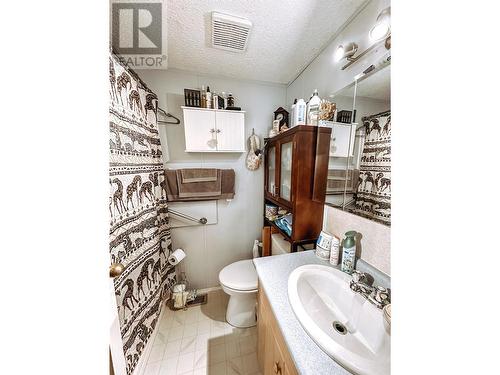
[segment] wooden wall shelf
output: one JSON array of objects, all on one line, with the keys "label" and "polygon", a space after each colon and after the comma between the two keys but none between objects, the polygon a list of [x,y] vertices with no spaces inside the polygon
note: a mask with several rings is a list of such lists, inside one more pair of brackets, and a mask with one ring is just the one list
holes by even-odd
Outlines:
[{"label": "wooden wall shelf", "polygon": [[291,251],[297,251],[297,246],[315,242],[322,228],[328,168],[331,129],[326,127],[319,127],[307,125],[299,125],[272,138],[266,139],[265,156],[264,204],[272,204],[285,209],[293,215],[293,222],[291,235],[287,234],[273,222],[264,217],[264,226],[272,227],[278,230],[291,244]]}]

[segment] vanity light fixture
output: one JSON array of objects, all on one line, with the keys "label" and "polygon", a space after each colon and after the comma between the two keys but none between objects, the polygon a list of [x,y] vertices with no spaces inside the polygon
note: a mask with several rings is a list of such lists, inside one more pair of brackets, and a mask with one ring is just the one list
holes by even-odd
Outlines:
[{"label": "vanity light fixture", "polygon": [[345,48],[343,45],[339,45],[334,55],[334,60],[337,62],[345,58],[350,61],[352,61],[352,56],[356,53],[358,49],[358,45],[356,43],[352,42],[347,44],[346,43]]},{"label": "vanity light fixture", "polygon": [[371,29],[369,33],[369,38],[372,42],[371,46],[356,56],[354,56],[358,49],[357,43],[352,42],[346,45],[347,46],[340,45],[335,52],[334,57],[336,63],[344,58],[345,58],[349,61],[340,69],[344,70],[380,44],[385,41],[385,45],[386,49],[390,49],[391,45],[390,40],[391,36],[390,15],[390,6],[380,12],[373,27]]},{"label": "vanity light fixture", "polygon": [[391,31],[391,27],[390,23],[391,15],[390,6],[380,12],[377,18],[375,25],[371,29],[369,33],[370,40],[373,42],[377,42],[390,36]]}]

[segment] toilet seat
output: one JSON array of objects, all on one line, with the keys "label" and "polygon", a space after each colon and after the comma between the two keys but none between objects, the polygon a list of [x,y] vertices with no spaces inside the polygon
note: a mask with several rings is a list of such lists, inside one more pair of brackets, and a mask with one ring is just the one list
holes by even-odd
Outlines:
[{"label": "toilet seat", "polygon": [[221,284],[229,289],[237,291],[245,291],[252,292],[257,290],[258,286],[258,280],[256,271],[252,260],[242,260],[231,264],[223,268],[219,274],[219,280]]}]

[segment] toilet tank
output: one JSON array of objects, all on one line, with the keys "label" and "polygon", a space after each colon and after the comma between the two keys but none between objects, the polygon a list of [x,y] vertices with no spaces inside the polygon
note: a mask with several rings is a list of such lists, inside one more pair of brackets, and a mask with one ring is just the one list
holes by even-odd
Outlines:
[{"label": "toilet tank", "polygon": [[287,253],[290,253],[291,246],[289,242],[285,240],[281,234],[280,233],[276,233],[271,235],[271,255],[279,255]]}]

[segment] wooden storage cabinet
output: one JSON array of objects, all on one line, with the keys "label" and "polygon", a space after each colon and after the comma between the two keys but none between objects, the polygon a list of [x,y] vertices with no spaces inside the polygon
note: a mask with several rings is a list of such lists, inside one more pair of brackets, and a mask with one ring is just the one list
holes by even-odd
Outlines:
[{"label": "wooden storage cabinet", "polygon": [[185,152],[245,152],[245,111],[231,111],[202,108],[182,107],[183,109],[186,149]]},{"label": "wooden storage cabinet", "polygon": [[285,343],[283,337],[264,292],[259,285],[258,298],[258,324],[257,328],[258,334],[258,359],[261,372],[265,375],[299,375]]},{"label": "wooden storage cabinet", "polygon": [[320,127],[305,125],[300,125],[272,138],[266,139],[265,154],[264,204],[273,204],[284,208],[293,215],[293,222],[291,235],[287,234],[270,221],[264,218],[264,226],[275,226],[291,244],[292,251],[296,251],[298,245],[314,243],[319,235],[322,226],[328,168],[331,129],[327,127]]}]

